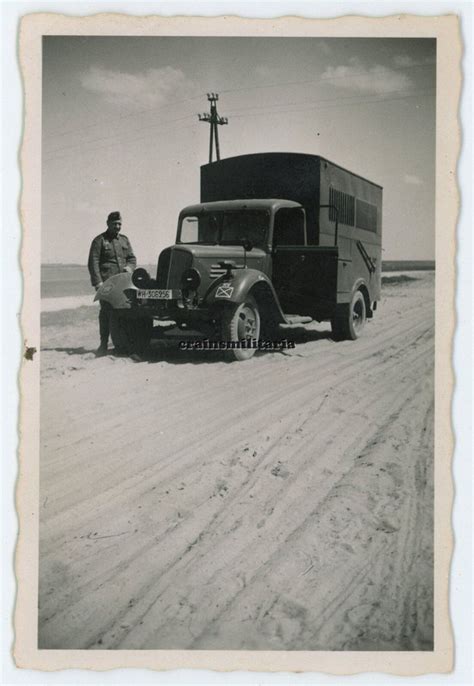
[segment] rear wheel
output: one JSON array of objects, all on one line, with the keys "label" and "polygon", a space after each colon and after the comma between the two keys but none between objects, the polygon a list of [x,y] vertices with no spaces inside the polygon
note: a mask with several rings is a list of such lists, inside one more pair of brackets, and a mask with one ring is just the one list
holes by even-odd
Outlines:
[{"label": "rear wheel", "polygon": [[118,311],[114,310],[111,314],[110,325],[111,338],[117,353],[129,355],[136,354],[142,355],[146,350],[150,342],[152,332],[153,324],[152,320],[147,318],[138,318],[136,319],[125,316]]},{"label": "rear wheel", "polygon": [[[258,341],[260,336],[260,317],[257,304],[252,296],[247,296],[244,302],[228,308],[223,315],[222,324],[222,332],[223,340],[227,342]],[[235,347],[226,351],[226,357],[230,360],[246,360],[251,358],[256,351],[256,347]]]},{"label": "rear wheel", "polygon": [[356,340],[361,335],[366,323],[366,305],[363,293],[357,289],[352,298],[351,303],[338,306],[335,317],[331,321],[333,335],[336,340]]}]

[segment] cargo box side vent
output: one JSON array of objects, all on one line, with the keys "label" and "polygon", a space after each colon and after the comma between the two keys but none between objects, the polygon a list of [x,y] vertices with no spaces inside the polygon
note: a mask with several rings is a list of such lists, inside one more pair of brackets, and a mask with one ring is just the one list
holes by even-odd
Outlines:
[{"label": "cargo box side vent", "polygon": [[[337,208],[337,217],[339,224],[344,224],[350,226],[354,226],[355,210],[355,198],[351,195],[338,190],[330,186],[329,193],[329,205],[332,205]],[[329,208],[329,217],[330,221],[336,221],[336,213],[333,208]]]}]

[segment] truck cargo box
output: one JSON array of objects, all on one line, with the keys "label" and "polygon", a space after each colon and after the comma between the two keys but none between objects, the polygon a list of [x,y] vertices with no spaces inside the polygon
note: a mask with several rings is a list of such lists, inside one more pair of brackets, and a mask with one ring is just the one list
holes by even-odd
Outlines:
[{"label": "truck cargo box", "polygon": [[346,254],[348,247],[344,239],[358,239],[377,245],[381,244],[382,220],[382,187],[331,162],[321,156],[295,153],[261,153],[234,157],[201,166],[201,202],[223,200],[269,198],[282,198],[300,203],[306,210],[308,243],[314,245],[335,245],[335,212],[320,206],[334,205],[338,211],[340,246],[342,255]]}]

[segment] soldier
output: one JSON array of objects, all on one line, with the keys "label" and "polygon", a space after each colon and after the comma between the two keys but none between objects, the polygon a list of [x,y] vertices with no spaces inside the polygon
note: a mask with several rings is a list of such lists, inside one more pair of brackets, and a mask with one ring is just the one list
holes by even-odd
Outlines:
[{"label": "soldier", "polygon": [[[88,265],[92,286],[97,290],[109,277],[126,271],[133,272],[136,266],[136,258],[128,238],[120,233],[122,222],[120,212],[114,211],[109,214],[107,220],[107,230],[92,240],[89,254]],[[100,345],[96,352],[97,357],[107,355],[108,342],[110,329],[110,319],[112,308],[110,304],[101,300],[99,316]]]}]

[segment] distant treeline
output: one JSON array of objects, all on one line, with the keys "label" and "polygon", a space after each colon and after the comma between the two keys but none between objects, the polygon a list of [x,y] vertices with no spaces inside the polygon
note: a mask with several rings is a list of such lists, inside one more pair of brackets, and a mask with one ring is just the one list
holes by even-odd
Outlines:
[{"label": "distant treeline", "polygon": [[[435,260],[382,260],[382,271],[414,271],[435,270]],[[87,271],[86,264],[62,263],[41,264],[42,270],[45,270],[45,275],[49,272],[48,277],[51,278],[52,270],[56,270],[55,278],[59,278],[67,273],[61,269],[69,270],[72,268],[77,268],[82,271]],[[145,265],[146,268],[154,269],[157,265]]]},{"label": "distant treeline", "polygon": [[382,272],[403,271],[416,271],[435,270],[435,260],[401,260],[397,261],[393,260],[384,260],[382,263]]}]

